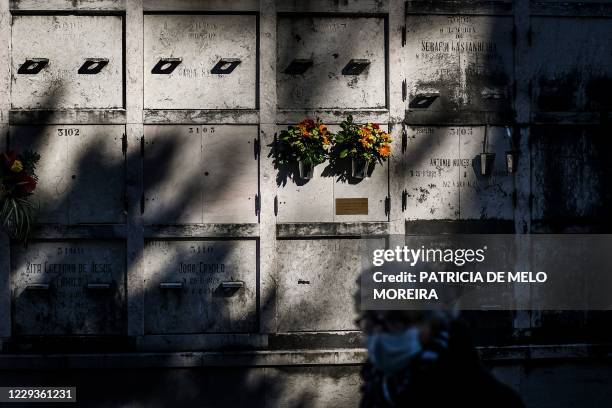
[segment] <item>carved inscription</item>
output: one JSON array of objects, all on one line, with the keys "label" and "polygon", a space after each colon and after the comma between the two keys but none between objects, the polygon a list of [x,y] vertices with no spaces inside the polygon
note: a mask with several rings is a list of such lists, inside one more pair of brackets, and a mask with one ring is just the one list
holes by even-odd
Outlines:
[{"label": "carved inscription", "polygon": [[[408,219],[457,219],[512,218],[512,178],[508,174],[505,165],[505,153],[511,146],[504,128],[488,128],[486,142],[484,127],[410,127],[408,134],[408,145],[406,155],[406,182],[405,191]],[[484,152],[496,154],[490,175],[482,176],[480,168],[480,155]],[[426,149],[417,147],[426,145]]]},{"label": "carved inscription", "polygon": [[[78,109],[90,108],[103,109],[123,107],[123,25],[121,16],[65,15],[14,15],[12,19],[11,41],[12,45],[11,55],[12,64],[11,106],[16,109]],[[104,60],[105,64],[97,71],[84,75],[79,70],[88,59]],[[25,74],[22,67],[34,58],[48,60],[42,69]],[[59,46],[59,44],[70,44],[70,47]]]},{"label": "carved inscription", "polygon": [[151,241],[146,244],[145,253],[146,292],[145,297],[145,328],[148,333],[188,333],[250,331],[254,329],[255,320],[256,284],[256,258],[254,241]]},{"label": "carved inscription", "polygon": [[[409,102],[410,108],[422,108],[431,110],[464,109],[487,110],[505,108],[509,105],[508,87],[512,70],[512,30],[511,19],[500,17],[474,16],[407,16],[407,25],[409,32],[407,43],[408,54]],[[422,105],[410,102],[424,96],[437,95],[440,101]],[[492,100],[497,105],[490,105]]]},{"label": "carved inscription", "polygon": [[[278,20],[277,45],[277,83],[278,105],[279,109],[332,108],[382,108],[386,106],[385,87],[385,28],[383,18],[373,17],[306,16],[280,16]],[[347,74],[347,66],[353,60],[367,60],[367,67],[357,74]],[[308,61],[305,67],[299,67],[298,61]]]},{"label": "carved inscription", "polygon": [[12,293],[14,305],[14,326],[17,333],[30,335],[47,334],[77,335],[82,334],[119,334],[124,328],[124,317],[122,311],[124,304],[124,284],[125,262],[124,250],[120,243],[105,242],[61,243],[41,243],[30,243],[27,248],[17,247],[12,250]]},{"label": "carved inscription", "polygon": [[[254,109],[256,104],[255,90],[256,78],[256,17],[252,15],[144,15],[144,104],[146,109]],[[153,68],[163,59],[175,59],[179,61],[175,69],[164,72],[152,72]],[[213,69],[227,60],[234,61],[231,69]]]}]

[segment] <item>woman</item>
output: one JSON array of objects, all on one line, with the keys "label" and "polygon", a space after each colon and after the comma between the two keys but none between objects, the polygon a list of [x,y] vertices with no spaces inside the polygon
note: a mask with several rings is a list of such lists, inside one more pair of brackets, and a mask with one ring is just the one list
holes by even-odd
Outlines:
[{"label": "woman", "polygon": [[508,387],[500,383],[481,365],[475,348],[471,345],[467,328],[452,312],[444,311],[364,311],[358,321],[367,336],[368,360],[362,372],[364,381],[362,403],[362,408],[387,407],[469,407],[506,408],[524,406],[519,396]]}]

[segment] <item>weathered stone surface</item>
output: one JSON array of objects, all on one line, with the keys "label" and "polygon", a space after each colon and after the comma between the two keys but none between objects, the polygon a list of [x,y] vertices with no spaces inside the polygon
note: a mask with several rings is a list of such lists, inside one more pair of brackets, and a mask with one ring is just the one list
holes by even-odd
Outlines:
[{"label": "weathered stone surface", "polygon": [[36,220],[41,223],[75,224],[84,223],[121,223],[125,218],[124,207],[125,162],[122,148],[125,128],[119,125],[55,125],[51,126],[10,126],[10,146],[18,151],[33,150],[41,154],[41,159],[37,167],[38,185],[32,200],[39,208]]},{"label": "weathered stone surface", "polygon": [[[47,15],[17,15],[13,17],[12,34],[12,85],[11,94],[12,108],[21,109],[63,109],[86,108],[118,108],[123,106],[123,54],[122,49],[123,25],[121,16]],[[37,74],[21,74],[17,71],[27,59],[46,58],[49,64]],[[85,63],[87,58],[106,59],[108,64],[97,74],[78,74],[79,69]]]},{"label": "weathered stone surface", "polygon": [[609,46],[612,35],[612,24],[609,19],[564,18],[534,17],[532,21],[533,31],[533,46],[532,53],[534,57],[531,63],[533,86],[533,110],[558,112],[577,111],[610,111],[612,107],[610,96],[612,92],[612,56],[609,51]]},{"label": "weathered stone surface", "polygon": [[11,256],[11,287],[13,303],[13,331],[15,335],[122,335],[125,329],[125,273],[126,269],[125,250],[120,242],[101,241],[59,242],[31,242],[27,248],[14,246]]},{"label": "weathered stone surface", "polygon": [[459,140],[457,135],[446,128],[424,127],[409,127],[407,134],[407,145],[405,155],[405,167],[404,171],[406,203],[406,219],[454,219],[459,217],[459,207],[458,186],[460,171],[460,166],[441,166],[439,161],[458,156],[459,146]]},{"label": "weathered stone surface", "polygon": [[[144,16],[144,108],[149,109],[254,109],[256,105],[256,62],[257,58],[256,33],[256,15],[169,15],[158,14]],[[180,58],[181,62],[171,74],[156,74],[151,71],[162,58]],[[227,58],[241,61],[231,73],[217,73],[211,72],[220,61]]]},{"label": "weathered stone surface", "polygon": [[344,366],[336,367],[315,367],[299,368],[295,367],[277,368],[269,370],[270,380],[270,396],[274,396],[274,402],[270,406],[286,406],[331,407],[353,407],[358,406],[361,399],[360,389],[362,382],[358,367]]},{"label": "weathered stone surface", "polygon": [[202,138],[199,132],[200,126],[144,126],[144,161],[143,166],[144,188],[144,219],[147,224],[184,224],[202,223],[203,218],[202,207],[203,202],[202,191]]},{"label": "weathered stone surface", "polygon": [[[149,241],[145,247],[145,334],[163,334],[251,332],[255,331],[257,319],[256,300],[257,289],[256,244],[255,240],[231,241],[221,241],[202,240],[198,241]],[[231,287],[233,283],[241,286]]]},{"label": "weathered stone surface", "polygon": [[258,191],[258,160],[256,154],[257,132],[256,126],[203,126],[197,125],[189,126],[162,125],[162,126],[145,126],[144,181],[145,185],[145,221],[149,224],[240,223],[257,223],[256,204],[256,195]]},{"label": "weathered stone surface", "polygon": [[[609,1],[491,1],[486,2],[373,0],[258,1],[62,0],[15,0],[0,2],[0,55],[12,60],[0,74],[0,143],[3,147],[10,122],[10,146],[25,146],[37,139],[15,125],[58,124],[54,129],[79,127],[86,138],[56,142],[43,130],[39,145],[43,156],[37,200],[43,203],[40,222],[55,223],[34,231],[45,243],[127,239],[129,280],[120,285],[130,293],[129,311],[117,312],[99,298],[89,298],[76,290],[74,303],[54,306],[20,294],[15,301],[16,311],[28,316],[0,326],[1,336],[43,334],[36,341],[71,351],[68,339],[46,335],[85,334],[78,341],[89,342],[92,334],[125,334],[124,318],[129,317],[128,333],[139,351],[176,351],[171,353],[97,355],[40,357],[3,355],[5,369],[18,360],[21,368],[48,364],[105,367],[216,366],[206,375],[184,383],[213,391],[197,399],[216,405],[262,405],[355,406],[357,398],[356,367],[363,359],[359,333],[353,323],[353,284],[359,269],[357,236],[368,234],[487,233],[535,232],[535,222],[604,225],[609,213],[609,169],[605,134],[610,107]],[[352,185],[324,175],[324,164],[313,181],[276,186],[271,160],[266,157],[258,168],[253,141],[260,131],[264,153],[278,127],[301,120],[306,114],[337,124],[351,112],[359,122],[371,120],[392,125],[399,137],[402,118],[409,124],[405,154],[396,149],[389,167],[377,166],[371,178]],[[570,332],[562,341],[588,340],[588,334],[607,324],[606,315],[595,321],[590,313],[574,320],[564,314],[475,314],[475,333],[481,344],[511,343],[525,330],[537,341]],[[176,271],[180,262],[221,264],[215,256],[189,253],[193,243],[212,242],[239,269],[234,273],[212,275],[193,293],[160,290],[158,285],[196,277]],[[504,152],[509,148],[503,127],[517,120],[521,126],[520,175],[505,175]],[[528,402],[541,400],[543,382],[566,385],[585,373],[572,369],[567,380],[545,374],[532,376],[522,386]],[[488,350],[497,359],[567,358],[572,355],[523,347]],[[586,388],[567,387],[547,404],[578,403],[596,392],[591,376],[583,376]],[[489,149],[496,154],[492,177],[480,177],[477,168],[485,124],[489,124]],[[55,259],[33,243],[27,251],[14,247],[10,261],[4,239],[5,269],[26,259]],[[98,75],[75,74],[81,60],[109,50],[109,65]],[[368,214],[337,215],[335,198],[368,199]],[[25,57],[50,57],[50,64],[38,76],[16,74]],[[537,123],[573,124],[580,121],[603,127],[597,139],[589,129],[538,129]],[[150,74],[155,63],[161,58],[183,58],[176,71],[169,76]],[[110,259],[124,268],[123,242],[110,256],[96,246],[87,259]],[[302,75],[290,75],[283,72],[295,58],[313,59],[313,66]],[[220,58],[234,58],[242,59],[232,74],[210,74]],[[219,297],[215,288],[225,279],[246,282],[233,296]],[[100,125],[128,124],[127,184],[118,128]],[[370,59],[370,64],[361,75],[341,75],[350,59]],[[215,353],[179,352],[234,347],[262,348],[260,355],[229,351]],[[229,375],[217,366],[264,366],[265,380],[243,367]],[[21,288],[32,277],[15,268],[10,281]],[[526,379],[523,367],[513,367],[508,379],[515,385]],[[418,95],[436,98],[430,107],[410,106]],[[145,127],[145,162],[139,158],[143,123],[169,126]],[[261,218],[254,213],[258,183],[261,187]],[[139,373],[143,393],[150,390],[150,375]],[[0,282],[7,306],[9,277]],[[385,214],[384,197],[391,197],[392,216]],[[578,355],[600,356],[588,345]],[[130,214],[123,216],[123,185]],[[145,188],[144,220],[138,207]],[[142,254],[144,239],[156,240]],[[301,367],[277,371],[283,364]],[[8,343],[1,339],[0,349],[8,351]],[[513,193],[520,204],[513,208]]]},{"label": "weathered stone surface", "polygon": [[[485,138],[485,127],[480,127],[409,127],[405,161],[406,219],[411,220],[438,219],[513,219],[512,198],[513,184],[512,175],[507,174],[505,152],[513,149],[505,128],[495,127],[488,127],[486,148],[482,149]],[[484,151],[495,154],[491,175],[485,176],[481,175],[480,154]]]},{"label": "weathered stone surface", "polygon": [[[406,38],[407,62],[405,73],[407,80],[407,101],[409,110],[419,111],[423,110],[441,112],[446,120],[458,115],[458,111],[491,111],[508,110],[512,107],[511,80],[513,76],[512,17],[455,15],[408,15],[406,19],[407,31]],[[424,96],[436,97],[434,101],[422,101]]]},{"label": "weathered stone surface", "polygon": [[[299,17],[295,16],[282,16],[278,19],[277,40],[277,80],[278,108],[284,109],[327,108],[386,108],[385,83],[385,25],[383,18],[315,16]],[[352,59],[368,60],[369,64],[360,75],[344,75],[342,71]],[[311,59],[313,65],[303,73],[297,74],[284,73],[292,61],[298,59]]]},{"label": "weathered stone surface", "polygon": [[361,241],[357,239],[318,239],[314,240],[279,240],[278,245],[279,258],[278,311],[278,328],[280,332],[354,330],[358,329],[355,323],[356,316],[354,295],[357,289],[357,280],[362,268],[360,255]]},{"label": "weathered stone surface", "polygon": [[[281,182],[278,191],[278,207],[277,222],[332,222],[334,218],[334,205],[333,194],[334,182],[333,177],[323,176],[325,165],[321,164],[315,167],[313,179],[307,180],[302,180],[297,177],[295,181],[288,178],[284,186]],[[293,170],[297,173],[297,168]]]},{"label": "weathered stone surface", "polygon": [[603,224],[611,220],[608,209],[612,201],[612,194],[609,188],[602,188],[612,182],[612,165],[607,157],[611,144],[609,136],[606,132],[592,128],[571,126],[542,126],[534,128],[533,137],[531,186],[534,197],[532,215],[532,219],[556,223],[563,222],[567,224],[577,222]]},{"label": "weathered stone surface", "polygon": [[466,132],[459,132],[459,158],[464,162],[470,161],[470,167],[462,166],[460,172],[459,190],[460,206],[460,219],[496,219],[509,220],[513,219],[513,194],[514,188],[513,175],[508,173],[506,161],[506,151],[514,150],[506,129],[502,127],[488,127],[487,131],[485,152],[490,153],[495,153],[491,175],[483,176],[480,171],[480,155],[483,151],[483,143],[485,136],[485,128],[481,126],[477,128],[466,128]]}]

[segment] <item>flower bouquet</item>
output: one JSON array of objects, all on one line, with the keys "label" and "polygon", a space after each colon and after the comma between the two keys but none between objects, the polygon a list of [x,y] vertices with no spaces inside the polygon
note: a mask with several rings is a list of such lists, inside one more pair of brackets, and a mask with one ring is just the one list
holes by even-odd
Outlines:
[{"label": "flower bouquet", "polygon": [[306,180],[313,177],[314,167],[327,159],[329,150],[333,136],[328,130],[326,125],[322,123],[319,119],[315,120],[307,118],[298,124],[282,131],[279,136],[277,144],[277,156],[278,164],[286,166],[290,166],[297,162],[299,169],[299,177]]},{"label": "flower bouquet", "polygon": [[34,211],[34,205],[28,200],[37,186],[37,178],[35,172],[37,164],[40,158],[38,154],[27,150],[20,155],[13,151],[8,151],[0,154],[0,224],[11,237],[26,241],[31,228]]},{"label": "flower bouquet", "polygon": [[391,150],[391,138],[389,133],[383,131],[377,123],[367,123],[363,125],[355,124],[351,115],[346,120],[341,123],[341,130],[335,137],[336,146],[335,150],[341,159],[348,158],[352,158],[352,177],[357,178],[363,178],[367,177],[368,169],[371,164],[377,161],[381,163],[389,157]]}]

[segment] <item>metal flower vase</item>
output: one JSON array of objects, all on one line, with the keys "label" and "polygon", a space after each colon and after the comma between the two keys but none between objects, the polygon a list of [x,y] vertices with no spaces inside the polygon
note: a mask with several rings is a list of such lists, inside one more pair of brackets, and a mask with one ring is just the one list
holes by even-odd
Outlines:
[{"label": "metal flower vase", "polygon": [[495,157],[495,153],[486,153],[486,152],[480,154],[480,159],[481,175],[484,176],[489,176],[492,174],[493,170],[494,163]]},{"label": "metal flower vase", "polygon": [[299,177],[304,180],[309,180],[313,178],[314,174],[314,169],[315,165],[312,162],[308,161],[299,160],[298,162],[299,172]]},{"label": "metal flower vase", "polygon": [[352,167],[351,165],[352,172],[351,174],[353,178],[362,179],[368,177],[368,173],[369,161],[361,158],[352,158]]},{"label": "metal flower vase", "polygon": [[518,154],[516,151],[512,150],[511,151],[507,151],[505,155],[506,157],[506,166],[508,174],[512,174],[516,171],[517,167]]}]

